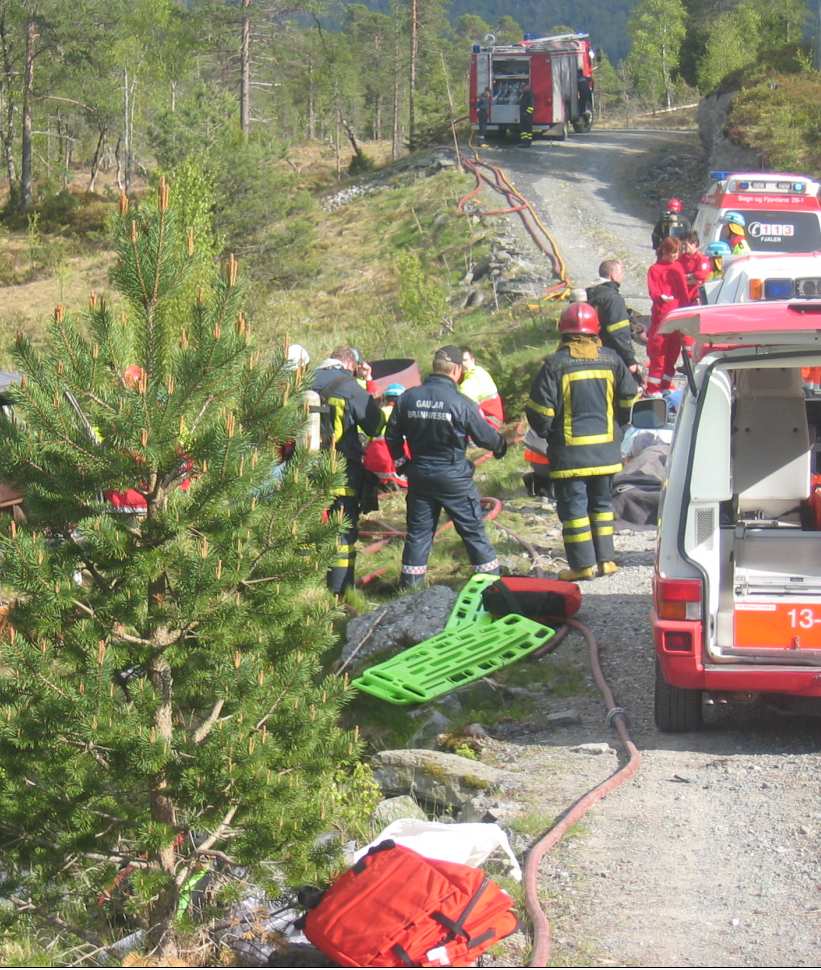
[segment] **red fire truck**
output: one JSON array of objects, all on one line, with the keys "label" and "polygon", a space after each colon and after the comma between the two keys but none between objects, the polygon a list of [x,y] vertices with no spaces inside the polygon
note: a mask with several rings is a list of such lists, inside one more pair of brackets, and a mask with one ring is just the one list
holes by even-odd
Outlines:
[{"label": "red fire truck", "polygon": [[501,134],[519,125],[519,101],[524,88],[530,84],[534,100],[533,132],[557,135],[562,140],[568,137],[570,125],[577,132],[589,131],[592,125],[593,103],[593,53],[587,34],[576,33],[543,37],[526,36],[522,42],[511,45],[496,45],[494,35],[487,35],[483,45],[474,45],[471,59],[470,76],[470,116],[473,130],[479,130],[477,99],[488,87],[492,95],[486,130]]}]

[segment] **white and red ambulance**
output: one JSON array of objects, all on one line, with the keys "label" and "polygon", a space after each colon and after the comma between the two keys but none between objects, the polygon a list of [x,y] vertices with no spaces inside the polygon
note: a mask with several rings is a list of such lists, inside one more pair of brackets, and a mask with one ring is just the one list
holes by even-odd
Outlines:
[{"label": "white and red ambulance", "polygon": [[692,228],[699,234],[703,247],[714,241],[727,240],[727,228],[722,218],[729,212],[739,213],[744,217],[748,244],[753,252],[768,253],[807,253],[821,250],[821,201],[819,197],[819,183],[804,175],[762,172],[755,173],[716,171],[710,173],[711,186],[701,199]]}]

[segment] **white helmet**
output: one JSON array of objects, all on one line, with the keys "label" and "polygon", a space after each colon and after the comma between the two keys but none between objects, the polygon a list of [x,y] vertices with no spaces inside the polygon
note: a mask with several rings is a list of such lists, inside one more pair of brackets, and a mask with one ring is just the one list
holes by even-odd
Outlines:
[{"label": "white helmet", "polygon": [[307,366],[310,361],[310,357],[308,351],[301,345],[294,343],[288,346],[287,351],[287,361],[294,367]]}]

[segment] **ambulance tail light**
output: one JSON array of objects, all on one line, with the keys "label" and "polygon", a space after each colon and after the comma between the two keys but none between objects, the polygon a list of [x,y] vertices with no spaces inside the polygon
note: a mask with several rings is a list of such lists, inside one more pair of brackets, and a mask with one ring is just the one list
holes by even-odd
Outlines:
[{"label": "ambulance tail light", "polygon": [[660,619],[681,621],[690,620],[700,620],[702,616],[702,607],[703,589],[701,580],[693,579],[680,579],[676,580],[658,578],[655,582],[655,599],[656,613]]},{"label": "ambulance tail light", "polygon": [[764,281],[760,279],[749,279],[749,299],[753,301],[762,300],[764,289]]},{"label": "ambulance tail light", "polygon": [[764,300],[787,300],[792,298],[795,294],[795,282],[791,279],[767,279],[764,285]]}]

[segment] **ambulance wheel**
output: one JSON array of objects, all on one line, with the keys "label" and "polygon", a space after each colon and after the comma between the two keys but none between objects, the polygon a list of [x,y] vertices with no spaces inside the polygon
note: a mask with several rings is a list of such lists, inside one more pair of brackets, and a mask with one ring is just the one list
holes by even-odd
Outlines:
[{"label": "ambulance wheel", "polygon": [[700,730],[703,724],[702,715],[702,690],[678,688],[670,685],[664,679],[658,660],[656,660],[655,698],[654,709],[656,727],[661,731],[667,733],[680,733]]}]

